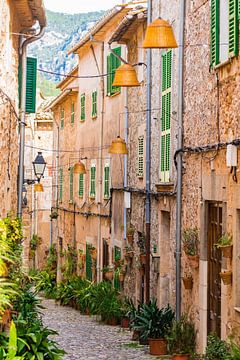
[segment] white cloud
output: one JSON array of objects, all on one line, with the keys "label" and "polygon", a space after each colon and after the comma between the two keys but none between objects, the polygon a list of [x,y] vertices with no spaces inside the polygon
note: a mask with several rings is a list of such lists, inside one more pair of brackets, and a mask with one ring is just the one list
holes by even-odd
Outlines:
[{"label": "white cloud", "polygon": [[68,0],[66,1],[62,0],[44,0],[45,6],[48,9],[57,12],[72,13],[79,13],[92,11],[105,10],[112,8],[114,6],[122,3],[122,0]]}]

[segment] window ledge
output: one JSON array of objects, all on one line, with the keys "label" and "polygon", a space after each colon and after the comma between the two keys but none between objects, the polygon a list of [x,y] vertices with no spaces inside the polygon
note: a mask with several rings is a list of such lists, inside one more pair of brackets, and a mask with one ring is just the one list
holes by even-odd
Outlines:
[{"label": "window ledge", "polygon": [[234,307],[234,310],[239,313],[240,313],[240,307]]},{"label": "window ledge", "polygon": [[170,182],[165,182],[167,183],[160,183],[155,185],[156,187],[157,192],[159,193],[164,192],[164,193],[167,192],[173,192],[174,190],[174,183]]},{"label": "window ledge", "polygon": [[92,116],[92,120],[96,120],[97,119],[97,115],[93,115],[95,116]]},{"label": "window ledge", "polygon": [[232,63],[232,58],[230,58],[225,61],[219,64],[214,67],[214,70],[218,70],[219,68],[223,67]]},{"label": "window ledge", "polygon": [[117,93],[106,95],[110,98],[112,98],[122,93],[121,92],[120,90],[119,92],[115,92]]},{"label": "window ledge", "polygon": [[69,200],[69,204],[73,204],[73,200]]}]

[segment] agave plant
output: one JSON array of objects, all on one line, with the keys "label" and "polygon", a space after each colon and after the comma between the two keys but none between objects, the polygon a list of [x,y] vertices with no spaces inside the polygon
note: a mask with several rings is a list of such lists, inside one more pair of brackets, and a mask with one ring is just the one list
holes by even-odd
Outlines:
[{"label": "agave plant", "polygon": [[156,299],[152,299],[149,304],[145,304],[141,305],[138,311],[135,316],[133,323],[133,329],[141,333],[141,338],[146,339],[150,338],[154,339],[158,339],[165,338],[169,332],[171,328],[173,322],[174,316],[174,312],[169,305],[167,307],[160,309],[158,308]]}]

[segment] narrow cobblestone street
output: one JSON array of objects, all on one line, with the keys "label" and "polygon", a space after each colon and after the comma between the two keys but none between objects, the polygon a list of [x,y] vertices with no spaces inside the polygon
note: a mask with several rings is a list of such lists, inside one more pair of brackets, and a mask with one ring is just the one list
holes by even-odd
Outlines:
[{"label": "narrow cobblestone street", "polygon": [[130,360],[142,360],[159,359],[159,358],[148,355],[148,347],[141,346],[131,340],[131,334],[130,332],[119,327],[105,325],[99,323],[90,316],[81,315],[78,311],[68,307],[59,306],[55,304],[54,300],[44,300],[43,305],[45,307],[44,314],[44,324],[57,331],[59,334],[56,338],[61,348],[63,348],[67,353],[63,360],[95,360],[99,359]]}]

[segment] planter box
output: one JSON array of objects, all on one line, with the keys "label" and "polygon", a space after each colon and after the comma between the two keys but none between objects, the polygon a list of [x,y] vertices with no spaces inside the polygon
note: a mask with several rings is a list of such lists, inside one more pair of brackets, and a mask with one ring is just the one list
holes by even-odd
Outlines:
[{"label": "planter box", "polygon": [[155,339],[149,338],[148,341],[149,341],[150,351],[150,355],[166,355],[167,353],[167,343],[166,339]]},{"label": "planter box", "polygon": [[196,269],[199,267],[199,255],[191,256],[189,255],[187,256],[189,264],[191,268]]},{"label": "planter box", "polygon": [[192,289],[193,285],[193,278],[191,277],[192,278],[188,277],[184,277],[182,278],[184,285],[185,289],[190,290]]},{"label": "planter box", "polygon": [[221,271],[220,276],[225,286],[226,285],[230,285],[232,282],[232,271],[224,271],[226,272],[222,272]]},{"label": "planter box", "polygon": [[232,258],[232,248],[233,246],[231,245],[227,245],[229,246],[223,246],[219,247],[222,253],[222,256],[226,258]]}]

